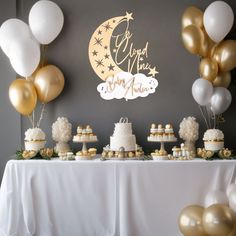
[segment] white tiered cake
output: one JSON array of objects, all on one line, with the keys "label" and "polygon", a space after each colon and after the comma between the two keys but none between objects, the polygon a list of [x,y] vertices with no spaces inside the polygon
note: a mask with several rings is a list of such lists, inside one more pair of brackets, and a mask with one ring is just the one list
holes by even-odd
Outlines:
[{"label": "white tiered cake", "polygon": [[136,139],[135,135],[132,134],[132,122],[131,124],[128,120],[128,118],[121,118],[119,122],[115,124],[115,127],[113,135],[110,138],[110,150],[117,151],[119,151],[123,146],[124,150],[125,151],[136,151]]}]

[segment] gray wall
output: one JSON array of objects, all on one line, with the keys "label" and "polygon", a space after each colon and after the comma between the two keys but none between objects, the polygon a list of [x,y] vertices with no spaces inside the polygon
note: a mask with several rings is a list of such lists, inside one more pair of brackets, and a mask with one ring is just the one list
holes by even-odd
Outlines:
[{"label": "gray wall", "polygon": [[[195,56],[189,54],[183,46],[181,39],[181,15],[188,6],[195,5],[203,10],[213,1],[207,0],[203,1],[191,0],[166,1],[154,0],[137,1],[129,0],[102,0],[98,1],[86,0],[57,0],[58,5],[62,8],[65,18],[64,28],[58,38],[48,47],[47,58],[49,62],[58,66],[64,72],[66,84],[63,94],[47,106],[47,112],[43,121],[42,128],[47,132],[48,144],[52,144],[51,137],[51,125],[58,116],[67,116],[74,126],[74,133],[78,124],[91,124],[100,139],[97,147],[101,150],[104,145],[109,144],[109,136],[113,133],[114,123],[122,116],[128,116],[133,123],[134,132],[137,136],[138,143],[142,145],[147,152],[154,149],[155,145],[147,143],[146,139],[151,122],[173,123],[177,131],[180,120],[187,116],[195,116],[202,125],[201,132],[205,129],[198,108],[191,95],[191,87],[193,82],[199,75],[198,71],[199,59]],[[100,98],[96,88],[101,81],[96,75],[90,65],[88,58],[88,43],[92,34],[98,25],[109,18],[125,14],[126,10],[132,12],[135,19],[131,25],[136,45],[143,46],[148,40],[150,46],[149,61],[156,65],[160,73],[157,77],[159,81],[159,87],[156,93],[145,98],[141,98],[131,101],[118,100],[106,101]],[[2,74],[1,85],[1,109],[4,116],[12,118],[1,122],[1,129],[5,129],[2,140],[6,139],[4,133],[8,133],[8,141],[1,142],[2,158],[0,163],[3,166],[7,157],[12,154],[17,147],[20,135],[19,119],[8,101],[7,92],[8,85],[13,78],[14,74],[2,52],[0,65]],[[225,132],[227,146],[235,147],[236,133],[236,112],[235,108],[236,102],[236,89],[235,80],[230,89],[233,94],[233,101],[231,107],[225,114],[227,122],[221,127]],[[29,11],[35,1],[29,0],[19,0],[17,6],[17,15],[22,19],[27,21]],[[1,22],[10,17],[14,17],[15,12],[9,10],[1,13]],[[14,9],[14,0],[5,4],[1,1],[0,9],[7,8]],[[31,125],[24,117],[21,135],[23,141],[24,131]],[[227,1],[236,13],[236,0]],[[229,37],[236,39],[236,30],[235,25]],[[74,149],[78,149],[74,144]]]}]

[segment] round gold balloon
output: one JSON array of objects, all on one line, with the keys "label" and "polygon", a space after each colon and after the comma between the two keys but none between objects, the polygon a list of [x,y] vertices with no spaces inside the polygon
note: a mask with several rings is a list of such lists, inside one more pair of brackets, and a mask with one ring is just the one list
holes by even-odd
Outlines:
[{"label": "round gold balloon", "polygon": [[217,76],[212,82],[213,86],[216,87],[223,87],[228,88],[231,82],[231,73],[229,72],[221,72],[221,73],[217,75]]},{"label": "round gold balloon", "polygon": [[57,97],[62,91],[64,87],[64,76],[60,69],[53,65],[47,65],[38,70],[38,71],[35,77],[34,82],[39,100],[43,103],[47,103],[51,101]]},{"label": "round gold balloon", "polygon": [[184,28],[190,25],[194,25],[200,28],[204,27],[203,26],[203,12],[199,9],[193,6],[189,7],[184,11],[182,18],[182,28]]},{"label": "round gold balloon", "polygon": [[190,25],[186,27],[185,27],[182,32],[182,39],[185,47],[190,53],[199,55],[205,57],[209,55],[214,44],[212,40],[209,38],[205,32],[205,31],[194,25]]},{"label": "round gold balloon", "polygon": [[178,220],[179,228],[183,235],[186,236],[207,236],[207,235],[204,230],[202,224],[202,217],[204,210],[204,208],[200,206],[196,205],[192,205],[187,207],[182,210]]},{"label": "round gold balloon", "polygon": [[230,234],[233,230],[235,222],[234,221],[234,217],[233,213],[230,208],[225,205],[221,204],[214,204],[209,207],[204,211],[202,219],[203,226],[206,233],[212,236],[221,236]]},{"label": "round gold balloon", "polygon": [[209,58],[205,58],[201,60],[199,68],[200,73],[201,77],[202,77],[207,80],[212,81],[215,79],[218,73],[218,65],[216,61],[212,60]]},{"label": "round gold balloon", "polygon": [[17,80],[13,81],[9,88],[9,97],[11,102],[14,107],[20,114],[25,115],[30,115],[33,111],[34,110],[37,103],[37,94],[34,86],[32,82],[22,79],[15,79]]},{"label": "round gold balloon", "polygon": [[206,32],[205,29],[202,29],[203,34],[203,38],[202,39],[200,51],[199,55],[203,57],[207,57],[211,56],[212,48],[216,45],[214,41],[211,40],[211,39]]},{"label": "round gold balloon", "polygon": [[213,53],[213,57],[217,62],[219,64],[220,70],[225,72],[234,69],[236,66],[236,41],[234,40],[227,40],[222,42],[215,48],[215,49]]},{"label": "round gold balloon", "polygon": [[182,37],[185,48],[191,53],[194,54],[199,54],[201,49],[201,43],[202,43],[204,39],[204,35],[202,30],[199,28],[193,25],[188,25],[190,26],[185,27],[182,32]]}]

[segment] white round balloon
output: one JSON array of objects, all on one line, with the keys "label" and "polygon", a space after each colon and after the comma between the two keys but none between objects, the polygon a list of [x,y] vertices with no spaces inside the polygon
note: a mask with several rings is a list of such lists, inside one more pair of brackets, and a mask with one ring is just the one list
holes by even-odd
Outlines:
[{"label": "white round balloon", "polygon": [[13,18],[8,20],[7,20],[1,25],[0,32],[0,45],[4,53],[9,57],[10,49],[10,47],[12,43],[20,38],[25,38],[33,36],[28,25],[24,22],[18,19]]},{"label": "white round balloon", "polygon": [[205,200],[205,206],[206,208],[214,204],[221,204],[228,205],[228,200],[227,195],[223,192],[218,190],[214,190],[214,191],[209,192],[206,197]]},{"label": "white round balloon", "polygon": [[36,2],[31,9],[29,15],[29,24],[33,34],[40,44],[48,44],[50,43],[57,37],[61,30],[63,26],[64,21],[64,17],[62,11],[59,6],[55,3],[51,1],[46,0],[43,0]]},{"label": "white round balloon", "polygon": [[224,39],[224,37],[228,34],[231,29],[233,25],[234,19],[234,14],[232,9],[226,2],[222,1],[215,1],[208,6],[204,13],[203,20],[205,29],[210,38],[217,43]]},{"label": "white round balloon", "polygon": [[24,77],[27,77],[31,75],[35,70],[39,64],[40,60],[40,47],[37,41],[31,38],[23,38],[25,39],[20,39],[13,43],[12,44],[10,50],[10,54],[9,56],[11,64],[14,70],[20,75]]},{"label": "white round balloon", "polygon": [[192,89],[192,94],[195,100],[199,105],[204,106],[208,104],[209,104],[211,97],[213,93],[213,87],[211,83],[207,80],[203,79],[199,78],[201,79],[197,79],[193,84]]},{"label": "white round balloon", "polygon": [[236,184],[233,183],[231,184],[227,187],[227,192],[226,192],[228,199],[229,197],[229,196],[232,190],[236,190]]},{"label": "white round balloon", "polygon": [[232,210],[236,213],[236,189],[235,189],[231,191],[229,197],[229,205]]},{"label": "white round balloon", "polygon": [[210,101],[210,107],[212,112],[216,115],[224,113],[229,107],[231,103],[232,99],[232,96],[228,89],[227,89],[223,87],[217,87],[213,89],[215,90],[214,91]]}]

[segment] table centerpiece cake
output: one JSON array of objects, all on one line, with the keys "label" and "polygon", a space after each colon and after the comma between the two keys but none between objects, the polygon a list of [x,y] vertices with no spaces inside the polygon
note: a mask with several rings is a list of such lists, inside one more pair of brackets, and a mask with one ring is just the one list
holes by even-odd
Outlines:
[{"label": "table centerpiece cake", "polygon": [[36,152],[44,148],[44,147],[46,143],[45,137],[45,133],[39,128],[35,127],[37,128],[29,128],[25,133],[25,150],[30,151],[36,151]]},{"label": "table centerpiece cake", "polygon": [[129,122],[128,118],[125,118],[121,117],[118,123],[115,123],[115,126],[113,134],[110,138],[110,145],[108,145],[103,149],[102,158],[105,159],[117,159],[126,160],[124,159],[130,160],[143,159],[144,155],[144,153],[141,147],[136,144],[136,136],[133,134],[132,129],[132,124],[133,123]]},{"label": "table centerpiece cake", "polygon": [[218,151],[224,148],[224,135],[222,131],[218,129],[208,129],[204,134],[203,139],[204,142],[204,146],[206,150],[214,151]]}]

